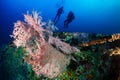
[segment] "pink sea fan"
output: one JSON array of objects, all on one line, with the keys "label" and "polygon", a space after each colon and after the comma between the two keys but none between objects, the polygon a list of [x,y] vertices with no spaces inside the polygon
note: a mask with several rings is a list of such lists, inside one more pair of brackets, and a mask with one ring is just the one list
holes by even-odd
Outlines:
[{"label": "pink sea fan", "polygon": [[30,27],[24,27],[29,25],[25,25],[23,22],[19,21],[16,23],[15,24],[13,33],[12,37],[16,40],[14,40],[14,44],[18,47],[22,46],[25,47],[26,45],[27,40],[32,36],[30,33]]},{"label": "pink sea fan", "polygon": [[[45,29],[42,28],[42,25],[46,24],[42,22],[41,23],[41,18],[42,19],[38,14],[37,12],[33,12],[33,15],[27,14],[24,15],[26,23],[21,21],[19,21],[15,23],[12,37],[14,38],[14,44],[18,47],[24,47],[26,50],[28,54],[24,58],[25,61],[32,66],[32,68],[38,76],[40,76],[42,75],[49,78],[53,78],[56,77],[64,71],[66,67],[70,62],[71,56],[69,55],[65,55],[65,54],[70,54],[74,52],[79,51],[77,48],[73,47],[72,47],[68,44],[61,41],[60,40],[60,39],[52,37],[51,31],[49,31]],[[46,40],[46,36],[45,33],[47,34],[48,38],[48,40]],[[57,46],[55,47],[51,46],[53,45]],[[64,54],[62,53],[66,53]]]},{"label": "pink sea fan", "polygon": [[67,56],[66,56],[54,48],[50,45],[46,44],[47,45],[42,46],[42,49],[44,54],[34,54],[32,53],[28,56],[23,59],[25,59],[27,63],[31,64],[33,69],[38,76],[41,76],[42,75],[46,77],[52,78],[56,77],[65,70],[66,66],[69,64],[71,57]]}]

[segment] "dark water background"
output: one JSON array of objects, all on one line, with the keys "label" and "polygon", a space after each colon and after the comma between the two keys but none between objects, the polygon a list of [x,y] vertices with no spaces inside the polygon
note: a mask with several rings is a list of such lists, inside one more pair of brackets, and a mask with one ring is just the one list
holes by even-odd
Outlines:
[{"label": "dark water background", "polygon": [[[64,6],[64,14],[62,14],[60,20],[57,24],[56,26],[59,28],[59,31],[76,32],[96,33],[101,33],[108,34],[119,33],[120,31],[120,0],[0,0],[0,44],[3,43],[7,43],[11,40],[9,36],[12,32],[14,23],[15,22],[18,20],[24,20],[22,15],[28,11],[36,10],[39,12],[41,12],[41,16],[43,17],[43,21],[48,21],[49,19],[53,20],[59,7]],[[69,28],[65,29],[64,27],[63,29],[63,22],[66,18],[68,13],[70,10],[74,12],[75,16],[75,21],[74,19],[72,23],[70,23]]]}]

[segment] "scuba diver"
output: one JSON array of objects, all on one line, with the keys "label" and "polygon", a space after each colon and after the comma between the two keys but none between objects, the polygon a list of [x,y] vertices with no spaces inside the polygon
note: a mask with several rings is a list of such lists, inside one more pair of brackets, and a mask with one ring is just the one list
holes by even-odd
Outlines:
[{"label": "scuba diver", "polygon": [[[56,24],[59,20],[62,13],[64,13],[63,8],[63,6],[59,8],[56,15],[54,19],[54,24]],[[57,17],[57,22],[56,20]]]},{"label": "scuba diver", "polygon": [[68,28],[68,24],[73,21],[73,20],[75,17],[73,12],[71,10],[68,14],[67,18],[64,22],[64,27]]}]

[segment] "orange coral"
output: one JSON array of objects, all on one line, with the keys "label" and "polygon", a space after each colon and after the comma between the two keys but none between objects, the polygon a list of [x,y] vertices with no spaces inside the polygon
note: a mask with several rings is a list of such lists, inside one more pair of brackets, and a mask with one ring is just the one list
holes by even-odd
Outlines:
[{"label": "orange coral", "polygon": [[81,46],[89,46],[93,45],[102,44],[107,42],[111,42],[116,40],[120,40],[120,34],[118,33],[119,34],[114,34],[110,37],[112,38],[106,38],[95,40],[79,45]]}]

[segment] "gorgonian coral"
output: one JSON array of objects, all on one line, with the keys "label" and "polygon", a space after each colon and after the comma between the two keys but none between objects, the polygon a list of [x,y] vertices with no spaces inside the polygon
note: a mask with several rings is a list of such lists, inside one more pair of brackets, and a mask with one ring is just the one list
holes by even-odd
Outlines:
[{"label": "gorgonian coral", "polygon": [[[52,31],[49,30],[51,29],[43,29],[42,26],[46,24],[40,20],[42,20],[42,17],[38,15],[38,13],[37,12],[33,12],[33,15],[28,14],[28,13],[24,15],[25,21],[26,22],[18,21],[15,23],[12,37],[14,38],[14,44],[18,47],[24,47],[28,53],[26,57],[24,57],[24,59],[27,63],[32,65],[32,68],[38,76],[40,76],[42,75],[49,78],[53,78],[56,77],[65,70],[66,66],[69,64],[71,57],[71,55],[64,55],[66,54],[70,54],[80,50],[76,49],[78,48],[72,47],[68,44],[63,42],[59,39],[52,36]],[[54,25],[52,24],[51,26],[53,30]],[[49,26],[50,28],[50,23]]]}]

